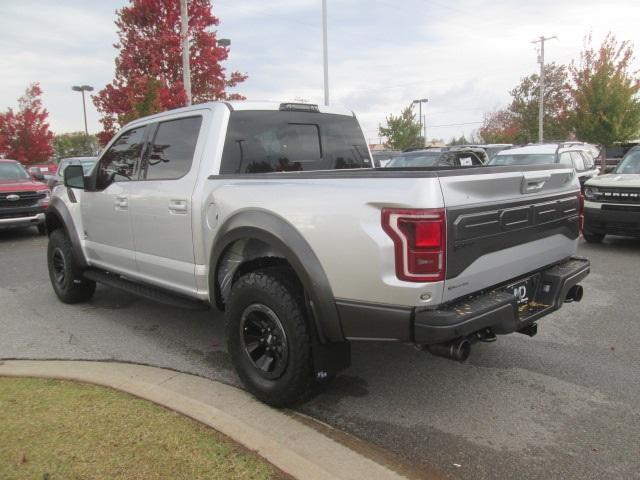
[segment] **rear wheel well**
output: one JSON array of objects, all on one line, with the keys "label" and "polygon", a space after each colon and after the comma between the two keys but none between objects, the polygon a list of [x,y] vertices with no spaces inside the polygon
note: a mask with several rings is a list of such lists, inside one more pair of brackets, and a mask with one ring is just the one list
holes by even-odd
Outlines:
[{"label": "rear wheel well", "polygon": [[291,277],[300,285],[303,285],[290,263],[283,255],[270,245],[258,239],[240,239],[227,246],[217,263],[214,278],[215,283],[214,288],[216,305],[221,311],[225,311],[225,305],[232,285],[242,276],[248,273],[270,267],[278,266],[289,269]]}]

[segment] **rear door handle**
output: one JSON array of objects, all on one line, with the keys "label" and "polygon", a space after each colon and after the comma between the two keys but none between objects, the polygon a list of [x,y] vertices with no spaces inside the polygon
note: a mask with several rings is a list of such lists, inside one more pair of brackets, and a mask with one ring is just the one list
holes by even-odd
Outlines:
[{"label": "rear door handle", "polygon": [[188,209],[187,201],[183,199],[171,199],[169,205],[169,211],[172,213],[178,214],[182,214],[187,213]]},{"label": "rear door handle", "polygon": [[114,204],[115,210],[127,210],[128,208],[128,200],[127,196],[117,196],[116,195]]}]

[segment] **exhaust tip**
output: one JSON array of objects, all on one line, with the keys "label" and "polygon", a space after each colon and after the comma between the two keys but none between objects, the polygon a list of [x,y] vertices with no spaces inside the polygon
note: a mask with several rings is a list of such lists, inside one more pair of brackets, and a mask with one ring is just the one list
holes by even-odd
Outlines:
[{"label": "exhaust tip", "polygon": [[455,353],[453,358],[458,361],[463,362],[467,360],[470,354],[471,350],[471,344],[469,340],[465,339],[462,339],[455,343]]},{"label": "exhaust tip", "polygon": [[469,357],[471,350],[471,342],[466,338],[459,338],[448,343],[429,345],[425,347],[431,354],[459,362],[464,362]]},{"label": "exhaust tip", "polygon": [[565,301],[568,302],[576,301],[577,302],[581,301],[581,300],[583,296],[583,287],[580,285],[574,285],[568,292]]}]

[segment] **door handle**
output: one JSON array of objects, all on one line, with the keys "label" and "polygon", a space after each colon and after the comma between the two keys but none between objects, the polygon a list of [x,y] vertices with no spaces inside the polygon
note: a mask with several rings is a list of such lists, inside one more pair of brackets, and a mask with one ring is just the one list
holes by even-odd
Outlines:
[{"label": "door handle", "polygon": [[183,214],[187,212],[188,208],[187,201],[182,199],[172,199],[174,200],[170,200],[169,207],[168,207],[170,212],[178,214]]},{"label": "door handle", "polygon": [[128,208],[128,198],[125,196],[116,196],[115,199],[114,205],[116,210],[127,210]]}]

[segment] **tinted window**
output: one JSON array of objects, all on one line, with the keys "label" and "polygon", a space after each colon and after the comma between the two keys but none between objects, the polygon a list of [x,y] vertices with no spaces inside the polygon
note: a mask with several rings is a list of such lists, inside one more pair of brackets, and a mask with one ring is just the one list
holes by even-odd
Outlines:
[{"label": "tinted window", "polygon": [[356,120],[352,117],[334,115],[332,116],[327,116],[327,122],[323,123],[321,127],[323,140],[323,146],[325,149],[325,156],[329,164],[329,168],[337,169],[350,168],[362,168],[371,167],[372,163],[369,157],[369,152],[362,133]]},{"label": "tinted window", "polygon": [[220,172],[224,174],[300,171],[371,167],[371,162],[366,144],[355,118],[341,115],[322,114],[315,112],[255,111],[239,111],[231,113],[223,154]]},{"label": "tinted window", "polygon": [[570,151],[571,157],[572,157],[574,166],[577,171],[581,171],[585,170],[584,160],[580,153],[576,151],[572,151],[571,153]]},{"label": "tinted window", "polygon": [[198,116],[162,122],[158,125],[151,148],[144,164],[144,170],[143,177],[148,180],[177,179],[188,173],[191,167],[202,120],[202,116]]},{"label": "tinted window", "polygon": [[145,126],[129,130],[120,135],[101,159],[98,169],[96,183],[96,189],[101,190],[107,188],[111,183],[122,181],[135,180],[137,162],[140,157],[143,141]]},{"label": "tinted window", "polygon": [[461,152],[444,152],[440,162],[441,165],[458,166],[479,166],[484,164],[482,160],[478,157],[478,153],[467,151],[463,151]]}]

